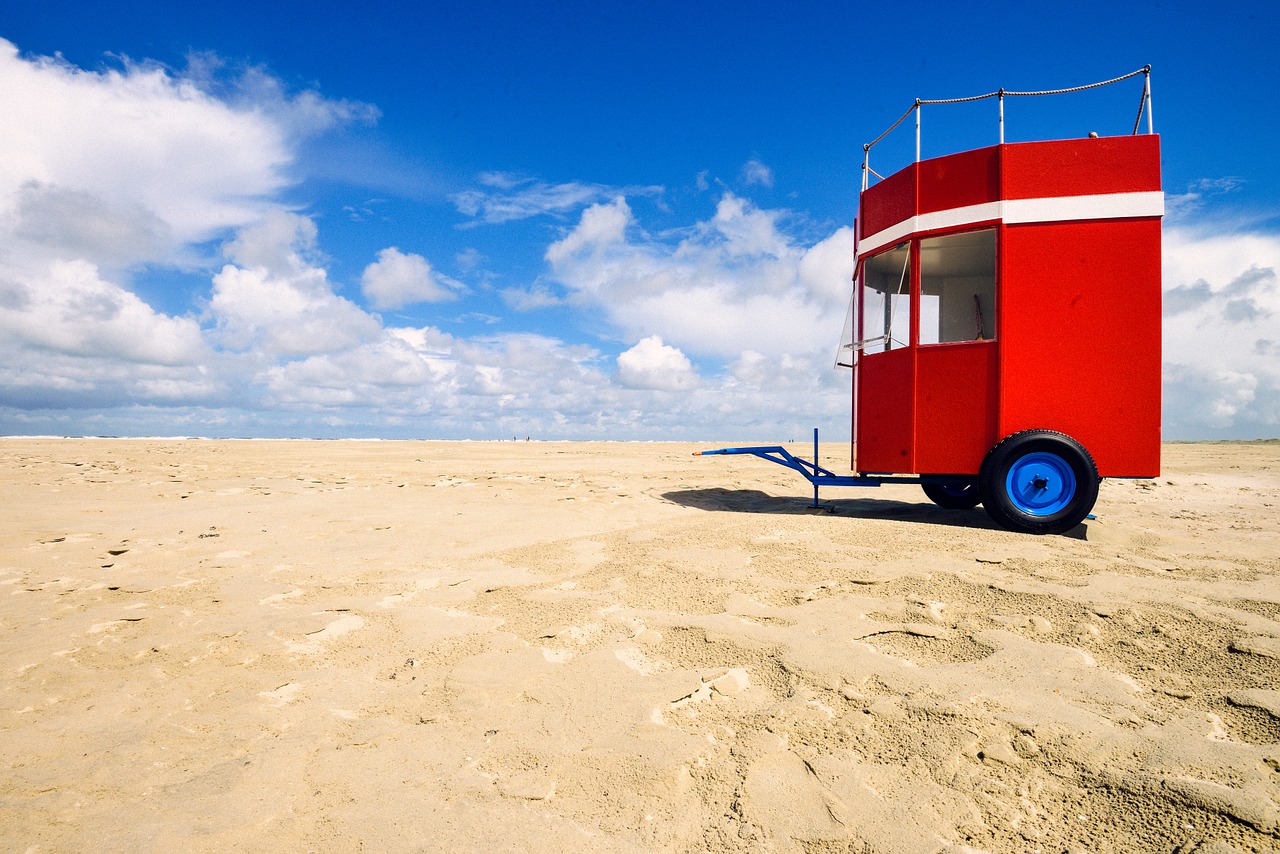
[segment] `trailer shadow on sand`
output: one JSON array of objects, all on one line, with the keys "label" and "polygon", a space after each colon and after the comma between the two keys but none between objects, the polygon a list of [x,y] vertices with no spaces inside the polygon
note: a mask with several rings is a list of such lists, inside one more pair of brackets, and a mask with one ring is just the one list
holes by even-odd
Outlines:
[{"label": "trailer shadow on sand", "polygon": [[[822,499],[816,508],[810,496],[778,496],[754,489],[733,489],[721,487],[708,487],[667,491],[661,494],[661,498],[680,505],[708,511],[786,515],[832,515],[861,519],[887,520],[996,531],[1004,530],[991,520],[981,507],[964,510],[945,509],[922,500],[918,503],[881,498]],[[1063,535],[1076,539],[1087,539],[1088,524],[1082,524]]]}]

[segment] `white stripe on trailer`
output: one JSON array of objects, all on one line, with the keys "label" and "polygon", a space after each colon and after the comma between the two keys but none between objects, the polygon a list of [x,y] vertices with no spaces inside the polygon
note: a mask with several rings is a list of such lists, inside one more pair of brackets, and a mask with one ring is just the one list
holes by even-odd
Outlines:
[{"label": "white stripe on trailer", "polygon": [[859,243],[859,255],[865,255],[886,245],[895,244],[909,235],[918,232],[957,227],[974,223],[1001,220],[1003,202],[997,201],[934,212],[911,217],[869,236],[863,236]]},{"label": "white stripe on trailer", "polygon": [[914,233],[961,227],[967,225],[997,221],[1010,224],[1042,223],[1117,218],[1160,217],[1164,216],[1164,194],[1160,191],[1138,192],[995,201],[934,212],[911,217],[871,235],[863,236],[858,242],[858,256],[862,257],[887,245],[894,244]]},{"label": "white stripe on trailer", "polygon": [[1164,195],[1162,191],[1140,192],[1030,199],[1004,200],[1004,223],[1027,223],[1119,218],[1162,217],[1164,213]]}]

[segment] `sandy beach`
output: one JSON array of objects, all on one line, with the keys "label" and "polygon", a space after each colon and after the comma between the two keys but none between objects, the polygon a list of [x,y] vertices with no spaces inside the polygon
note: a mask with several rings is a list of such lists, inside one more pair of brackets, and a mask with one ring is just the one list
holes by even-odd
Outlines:
[{"label": "sandy beach", "polygon": [[[1121,852],[1262,852],[1280,847],[1280,444],[1166,444],[1158,480],[1104,482],[1093,520],[1068,536],[1035,537],[998,530],[980,510],[939,510],[915,486],[828,490],[815,511],[808,485],[792,472],[749,457],[691,457],[708,444],[89,440],[0,438],[0,748],[0,846],[5,851],[398,851]],[[848,448],[823,446],[824,464],[847,471]]]}]

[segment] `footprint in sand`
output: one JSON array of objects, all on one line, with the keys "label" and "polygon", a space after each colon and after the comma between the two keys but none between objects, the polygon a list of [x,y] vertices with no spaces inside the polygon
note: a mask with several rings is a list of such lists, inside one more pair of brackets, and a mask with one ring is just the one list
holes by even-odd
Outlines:
[{"label": "footprint in sand", "polygon": [[281,638],[291,652],[310,654],[317,654],[323,651],[325,644],[361,628],[365,625],[365,620],[357,615],[346,615],[330,622],[322,628],[312,632],[307,632],[305,636],[308,640],[301,642]]},{"label": "footprint in sand", "polygon": [[302,689],[301,683],[290,682],[280,686],[271,691],[267,691],[259,692],[258,696],[272,703],[273,706],[280,707],[286,705],[294,701],[298,692]]},{"label": "footprint in sand", "polygon": [[308,634],[316,641],[330,641],[363,627],[365,623],[364,619],[357,615],[348,615],[333,621],[320,631]]},{"label": "footprint in sand", "polygon": [[703,683],[695,690],[671,702],[671,708],[677,708],[709,700],[715,695],[726,697],[740,694],[750,686],[749,673],[743,668],[732,668],[701,677]]},{"label": "footprint in sand", "polygon": [[862,637],[857,640],[884,654],[920,665],[956,664],[977,661],[992,655],[996,650],[966,634],[957,634],[926,624],[910,624],[878,631]]},{"label": "footprint in sand", "polygon": [[302,590],[296,588],[288,592],[275,594],[266,597],[259,600],[258,605],[276,605],[284,600],[296,597],[303,594]]},{"label": "footprint in sand", "polygon": [[94,624],[87,630],[87,634],[97,634],[105,632],[112,632],[129,624],[142,621],[145,618],[139,617],[133,617],[131,618],[122,618],[110,620]]}]

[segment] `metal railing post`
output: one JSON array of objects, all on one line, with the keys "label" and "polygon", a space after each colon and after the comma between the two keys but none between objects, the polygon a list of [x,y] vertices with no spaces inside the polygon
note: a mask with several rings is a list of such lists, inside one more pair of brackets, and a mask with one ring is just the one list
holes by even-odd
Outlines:
[{"label": "metal railing post", "polygon": [[1148,134],[1153,134],[1153,114],[1151,97],[1150,76],[1150,65],[1144,71],[1144,84],[1147,107],[1147,120]]},{"label": "metal railing post", "polygon": [[1002,146],[1005,141],[1004,106],[1004,89],[1000,87],[998,94],[999,116],[999,142]]},{"label": "metal railing post", "polygon": [[921,114],[920,99],[916,99],[915,110],[915,131],[916,135],[915,144],[915,162],[919,162],[921,158]]},{"label": "metal railing post", "polygon": [[817,509],[820,505],[819,500],[819,488],[817,478],[819,462],[818,451],[819,451],[818,428],[814,427],[814,452],[813,456],[814,470],[813,491],[814,489],[813,507]]}]

